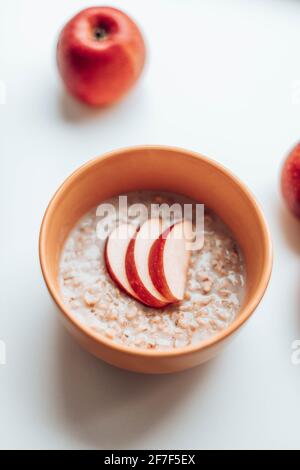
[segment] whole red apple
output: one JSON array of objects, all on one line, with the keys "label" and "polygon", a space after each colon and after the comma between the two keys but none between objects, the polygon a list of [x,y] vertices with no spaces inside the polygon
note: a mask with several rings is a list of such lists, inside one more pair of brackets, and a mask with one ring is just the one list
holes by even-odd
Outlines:
[{"label": "whole red apple", "polygon": [[80,12],[69,21],[63,29],[58,40],[57,51],[57,61],[60,74],[68,91],[78,99],[92,106],[108,105],[120,99],[134,85],[141,73],[145,62],[145,44],[140,31],[135,23],[124,13],[114,8],[108,7],[91,7]]},{"label": "whole red apple", "polygon": [[283,196],[286,203],[291,212],[299,218],[300,218],[300,142],[293,149],[288,156],[285,162],[282,169],[281,180],[281,187]]}]

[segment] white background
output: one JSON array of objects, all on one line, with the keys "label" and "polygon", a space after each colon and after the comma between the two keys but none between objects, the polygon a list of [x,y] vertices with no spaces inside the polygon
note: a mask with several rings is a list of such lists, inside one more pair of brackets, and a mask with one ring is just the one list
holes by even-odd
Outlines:
[{"label": "white background", "polygon": [[[300,225],[283,208],[278,189],[278,180],[282,159],[300,136],[300,2],[293,0],[138,0],[114,1],[113,5],[123,8],[137,20],[144,32],[148,45],[148,64],[139,86],[120,104],[104,111],[94,111],[81,106],[65,95],[56,72],[55,49],[57,36],[65,21],[81,8],[89,5],[86,1],[52,0],[5,0],[0,5],[0,78],[6,87],[6,102],[0,105],[1,132],[0,137],[1,276],[0,339],[6,342],[7,364],[0,367],[0,448],[126,448],[300,448],[300,366],[291,364],[292,342],[300,337]],[[263,302],[236,340],[218,358],[203,366],[174,376],[142,376],[115,369],[95,359],[82,350],[65,331],[59,322],[41,277],[37,249],[40,222],[50,197],[67,175],[87,160],[109,150],[133,144],[171,144],[199,151],[223,163],[248,184],[262,205],[271,229],[275,254],[272,280]]]}]

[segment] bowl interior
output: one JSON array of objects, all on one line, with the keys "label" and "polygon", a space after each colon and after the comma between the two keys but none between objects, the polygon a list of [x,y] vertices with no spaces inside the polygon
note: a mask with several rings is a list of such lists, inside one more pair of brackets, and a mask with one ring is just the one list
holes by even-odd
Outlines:
[{"label": "bowl interior", "polygon": [[[54,290],[58,291],[58,267],[60,254],[65,240],[69,232],[81,216],[105,199],[118,194],[140,189],[149,189],[169,191],[180,193],[206,205],[217,213],[232,231],[245,256],[247,276],[246,296],[244,302],[244,307],[250,302],[258,303],[266,285],[271,263],[271,250],[268,232],[261,212],[252,196],[240,182],[218,164],[196,154],[179,149],[155,147],[123,149],[91,161],[72,174],[59,189],[50,204],[45,217],[41,235],[41,255],[44,274]],[[257,299],[258,294],[259,286],[262,291]]]}]

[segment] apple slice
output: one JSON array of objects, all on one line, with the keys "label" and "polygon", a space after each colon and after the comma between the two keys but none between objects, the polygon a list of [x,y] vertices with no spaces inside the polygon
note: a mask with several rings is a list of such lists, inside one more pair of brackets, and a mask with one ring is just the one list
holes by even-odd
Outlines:
[{"label": "apple slice", "polygon": [[104,255],[106,266],[109,274],[113,281],[117,284],[119,288],[123,290],[134,298],[140,300],[132,288],[127,278],[125,266],[125,258],[128,246],[132,238],[136,232],[136,228],[133,224],[124,224],[120,225],[113,230],[107,239],[105,246]]},{"label": "apple slice", "polygon": [[159,237],[152,246],[149,256],[149,270],[151,279],[155,287],[165,298],[171,302],[177,302],[183,299],[185,290],[186,278],[190,255],[190,250],[188,250],[188,243],[193,237],[192,222],[185,220],[177,222],[165,230]]},{"label": "apple slice", "polygon": [[153,244],[158,238],[162,231],[162,221],[158,218],[152,218],[143,223],[130,242],[127,250],[125,264],[127,277],[131,287],[144,304],[156,308],[160,308],[165,306],[169,303],[166,299],[155,287],[150,276],[148,259]]}]

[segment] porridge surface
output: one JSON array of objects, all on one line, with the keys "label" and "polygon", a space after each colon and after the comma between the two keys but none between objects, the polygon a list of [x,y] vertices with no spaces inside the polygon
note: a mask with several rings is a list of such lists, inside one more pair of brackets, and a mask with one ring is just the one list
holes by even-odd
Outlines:
[{"label": "porridge surface", "polygon": [[[104,259],[104,251],[105,241],[97,237],[96,229],[99,219],[94,208],[81,219],[70,233],[63,250],[60,263],[60,286],[62,298],[76,318],[96,332],[118,343],[141,348],[164,350],[194,344],[206,339],[229,326],[238,314],[244,294],[245,274],[243,257],[235,241],[227,228],[217,216],[209,210],[205,210],[204,225],[204,244],[201,250],[191,252],[190,264],[187,275],[185,297],[182,302],[159,309],[147,307],[133,299],[118,288],[111,279],[107,271]],[[177,203],[181,204],[194,202],[180,195],[145,191],[128,193],[128,205],[142,202],[149,208],[151,203]],[[110,232],[119,223],[128,222],[140,224],[145,220],[141,215],[133,217],[118,213],[105,219]],[[104,202],[118,206],[118,196]]]}]

